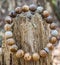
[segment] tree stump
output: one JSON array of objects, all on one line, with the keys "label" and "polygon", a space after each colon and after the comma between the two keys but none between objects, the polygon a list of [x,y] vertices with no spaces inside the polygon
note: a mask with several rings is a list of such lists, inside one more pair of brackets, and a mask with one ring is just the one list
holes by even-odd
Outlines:
[{"label": "tree stump", "polygon": [[[48,40],[49,35],[50,37],[50,33],[49,24],[47,24],[40,14],[36,13],[33,15],[32,15],[30,19],[28,18],[26,14],[28,13],[26,12],[27,13],[22,13],[19,15],[17,15],[17,17],[13,19],[13,27],[12,28],[13,36],[16,42],[15,44],[19,47],[17,48],[24,50],[25,52],[29,52],[31,54],[35,53],[33,52],[38,52],[39,54],[40,50],[44,49],[49,41]],[[31,60],[32,61],[26,61],[22,58],[18,59],[16,58],[15,53],[13,54],[10,52],[9,47],[6,43],[5,41],[4,44],[5,45],[3,50],[5,50],[4,53],[5,60],[4,61],[6,65],[50,65],[51,59],[49,55],[45,58],[40,57],[39,61],[35,61]],[[4,40],[6,40],[5,38]]]},{"label": "tree stump", "polygon": [[[49,27],[49,25],[42,19],[41,15],[40,15],[37,13],[34,14],[36,15],[32,15],[31,19],[27,18],[26,13],[19,15],[14,19],[14,24],[13,29],[14,37],[16,41],[16,45],[20,48],[18,49],[22,49],[26,52],[29,52],[31,54],[35,52],[38,52],[39,53],[41,49],[43,49],[46,45],[48,42],[48,37],[50,32]],[[13,58],[13,61],[14,65],[18,65],[15,63],[16,60],[18,64],[19,65],[20,62],[20,65],[50,65],[50,60],[49,59],[51,58],[48,57],[46,58],[40,58],[40,60],[36,62],[34,61],[27,62],[23,59],[19,59],[20,61],[19,63],[18,59],[15,59]],[[15,55],[12,56],[16,58]]]}]

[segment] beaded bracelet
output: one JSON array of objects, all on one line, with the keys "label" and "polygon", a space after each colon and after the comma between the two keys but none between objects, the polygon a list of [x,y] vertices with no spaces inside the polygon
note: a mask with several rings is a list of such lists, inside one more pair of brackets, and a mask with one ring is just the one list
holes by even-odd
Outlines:
[{"label": "beaded bracelet", "polygon": [[[25,5],[21,7],[17,7],[15,10],[15,11],[10,12],[9,14],[10,15],[5,18],[6,23],[4,27],[5,31],[6,31],[5,34],[5,38],[7,39],[6,42],[10,47],[11,45],[10,50],[10,51],[14,53],[15,51],[16,53],[16,57],[18,58],[25,57],[23,58],[27,61],[30,61],[32,58],[34,61],[38,61],[40,58],[41,57],[45,58],[49,52],[50,49],[51,51],[54,47],[53,43],[54,45],[57,41],[58,32],[59,31],[55,30],[57,26],[56,23],[51,23],[53,22],[53,18],[47,10],[43,10],[45,9],[41,6],[38,6],[38,7],[34,4],[29,5],[31,6]],[[18,48],[16,44],[15,43],[14,45],[15,41],[12,37],[13,37],[13,34],[11,30],[11,25],[12,27],[11,23],[13,23],[12,17],[13,18],[15,18],[17,14],[21,14],[23,11],[24,13],[27,12],[29,11],[32,13],[30,15],[34,13],[35,12],[36,12],[42,15],[42,16],[46,21],[49,25],[50,23],[51,35],[53,35],[49,38],[49,42],[51,42],[46,45],[48,46],[39,52],[41,53],[37,53],[37,52],[32,54],[32,56],[30,53],[26,53],[21,49],[18,50]],[[29,18],[30,18],[30,16],[26,16]]]}]

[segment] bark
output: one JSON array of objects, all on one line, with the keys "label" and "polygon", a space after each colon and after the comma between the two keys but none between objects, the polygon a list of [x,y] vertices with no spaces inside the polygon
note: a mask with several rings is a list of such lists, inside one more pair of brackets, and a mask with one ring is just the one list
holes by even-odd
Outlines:
[{"label": "bark", "polygon": [[[46,45],[48,42],[48,36],[50,35],[50,31],[49,26],[42,18],[41,15],[40,15],[37,13],[34,14],[36,15],[33,15],[31,19],[30,19],[26,17],[26,13],[24,14],[19,15],[14,19],[13,23],[14,21],[13,31],[14,37],[16,41],[16,45],[17,45],[19,49],[23,49],[25,52],[29,52],[31,54],[35,52],[39,53],[39,51],[46,47]],[[15,54],[12,54],[12,57],[9,49],[9,45],[8,47],[5,41],[7,40],[5,39],[3,40],[5,40],[3,45],[4,59],[4,64],[9,65],[50,65],[50,61],[51,63],[50,59],[51,61],[50,56],[48,56],[45,58],[40,58],[40,60],[36,62],[35,61],[31,61],[27,62],[22,58],[18,59],[16,58]]]},{"label": "bark", "polygon": [[[44,22],[39,14],[36,13],[36,14],[32,16],[31,20],[30,20],[23,15],[18,16],[15,20],[14,18],[14,24],[13,31],[16,41],[16,43],[19,48],[20,50],[20,48],[24,50],[25,52],[29,52],[31,54],[35,52],[36,52],[40,53],[38,52],[45,47],[48,42],[49,30],[49,28],[46,22],[43,26],[43,22]],[[36,62],[32,61],[28,62],[24,61],[23,57],[21,60],[20,58],[20,64],[23,65],[50,65],[50,60],[49,59],[51,58],[47,57],[44,59],[45,58],[40,58],[40,60]],[[13,61],[14,65],[18,65],[17,64],[19,61],[18,60],[13,58]],[[16,58],[14,54],[13,57],[15,57]],[[17,62],[14,62],[15,61]]]},{"label": "bark", "polygon": [[[13,34],[16,41],[16,45],[17,45],[19,49],[22,49],[26,52],[30,52],[28,53],[33,54],[35,52],[39,53],[40,51],[41,50],[46,47],[46,45],[48,42],[48,36],[50,36],[50,32],[49,25],[44,21],[46,20],[42,19],[42,16],[37,13],[34,14],[36,15],[32,15],[31,19],[27,18],[26,13],[23,13],[17,16],[17,17],[13,19],[14,26],[13,27]],[[8,47],[5,41],[7,40],[4,38],[3,50],[4,54],[4,64],[9,65],[50,65],[51,59],[50,58],[52,57],[48,56],[45,58],[41,58],[40,56],[40,60],[36,62],[34,61],[32,61],[26,62],[23,58],[19,59],[16,58],[15,54],[11,54],[9,49],[9,45]],[[44,4],[44,1],[43,2]]]}]

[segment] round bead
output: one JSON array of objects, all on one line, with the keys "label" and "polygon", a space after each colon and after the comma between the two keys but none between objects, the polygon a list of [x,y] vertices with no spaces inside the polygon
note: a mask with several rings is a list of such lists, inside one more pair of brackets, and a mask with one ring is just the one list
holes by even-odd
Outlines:
[{"label": "round bead", "polygon": [[48,50],[53,50],[54,48],[53,44],[49,43],[48,42],[47,47],[50,49]]},{"label": "round bead", "polygon": [[49,40],[50,43],[55,44],[57,42],[57,38],[55,37],[51,37]]},{"label": "round bead", "polygon": [[45,17],[45,18],[49,16],[51,14],[46,10],[44,11],[43,12],[43,17]]},{"label": "round bead", "polygon": [[11,17],[9,16],[8,15],[5,19],[5,22],[9,24],[11,24],[13,21]]},{"label": "round bead", "polygon": [[56,30],[52,30],[51,33],[52,36],[56,36],[57,38],[58,34],[58,31]]},{"label": "round bead", "polygon": [[10,48],[11,53],[12,52],[16,52],[18,49],[18,48],[16,45],[12,45]]},{"label": "round bead", "polygon": [[12,45],[16,42],[15,41],[13,38],[10,38],[6,40],[6,43],[11,46]]},{"label": "round bead", "polygon": [[51,23],[50,25],[50,29],[56,29],[57,26],[56,23]]},{"label": "round bead", "polygon": [[40,56],[43,57],[43,58],[47,56],[47,52],[45,50],[41,50],[40,52]]},{"label": "round bead", "polygon": [[43,12],[43,8],[44,7],[41,6],[37,7],[37,11],[38,13],[42,13]]},{"label": "round bead", "polygon": [[6,31],[5,34],[5,38],[11,38],[13,35],[11,31]]},{"label": "round bead", "polygon": [[47,16],[49,17],[45,18],[47,23],[51,24],[53,21],[53,17],[51,16]]},{"label": "round bead", "polygon": [[29,61],[31,60],[31,55],[29,53],[25,53],[24,58],[24,60]]},{"label": "round bead", "polygon": [[48,53],[49,53],[49,48],[46,47],[46,48],[43,49]]},{"label": "round bead", "polygon": [[15,11],[11,11],[9,14],[10,17],[15,18],[17,14],[16,13]]},{"label": "round bead", "polygon": [[29,7],[30,11],[34,12],[35,10],[36,12],[37,6],[35,4],[31,4]]},{"label": "round bead", "polygon": [[20,51],[19,49],[16,53],[16,57],[19,58],[23,57],[24,55],[24,51],[20,49]]},{"label": "round bead", "polygon": [[10,31],[11,29],[11,25],[9,24],[5,24],[4,28],[6,32],[7,31]]},{"label": "round bead", "polygon": [[40,57],[38,53],[34,53],[32,57],[34,61],[38,61]]},{"label": "round bead", "polygon": [[25,5],[22,7],[22,11],[25,12],[29,11],[29,6],[27,5]]},{"label": "round bead", "polygon": [[22,12],[22,8],[21,7],[17,7],[15,10],[16,13],[19,14]]}]

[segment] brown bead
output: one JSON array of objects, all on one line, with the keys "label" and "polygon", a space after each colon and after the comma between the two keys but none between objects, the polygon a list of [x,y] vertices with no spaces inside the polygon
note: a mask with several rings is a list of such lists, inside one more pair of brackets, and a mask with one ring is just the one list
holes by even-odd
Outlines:
[{"label": "brown bead", "polygon": [[46,10],[44,11],[43,12],[43,17],[45,17],[45,18],[49,16],[51,14]]},{"label": "brown bead", "polygon": [[22,8],[21,7],[17,7],[15,10],[16,13],[19,14],[22,12]]},{"label": "brown bead", "polygon": [[15,41],[13,38],[10,38],[6,40],[6,43],[11,46],[12,45],[16,42]]},{"label": "brown bead", "polygon": [[10,48],[11,53],[12,52],[16,52],[18,49],[18,48],[16,45],[12,45]]},{"label": "brown bead", "polygon": [[31,60],[31,56],[30,53],[25,53],[24,58],[24,60],[29,61]]},{"label": "brown bead", "polygon": [[55,37],[50,37],[49,42],[53,44],[55,44],[57,42],[57,38]]},{"label": "brown bead", "polygon": [[5,19],[5,22],[9,24],[11,24],[13,21],[11,17],[9,16],[8,15]]},{"label": "brown bead", "polygon": [[9,14],[10,17],[15,18],[17,14],[16,13],[15,11],[11,11]]},{"label": "brown bead", "polygon": [[16,57],[19,58],[23,57],[24,55],[24,51],[20,49],[20,51],[19,49],[16,53]]},{"label": "brown bead", "polygon": [[50,29],[56,29],[57,26],[56,23],[51,23],[50,25]]},{"label": "brown bead", "polygon": [[11,29],[11,25],[9,24],[5,24],[4,29],[6,31],[10,31]]},{"label": "brown bead", "polygon": [[41,50],[40,52],[40,56],[44,58],[47,56],[47,52],[45,50]]},{"label": "brown bead", "polygon": [[34,4],[31,4],[29,7],[30,11],[35,12],[37,8],[38,7]]},{"label": "brown bead", "polygon": [[40,57],[38,53],[34,53],[32,57],[34,61],[38,61]]},{"label": "brown bead", "polygon": [[53,17],[51,16],[47,16],[49,17],[45,18],[47,23],[51,24],[53,21]]},{"label": "brown bead", "polygon": [[54,48],[53,44],[49,43],[48,42],[47,47],[50,49],[48,50],[53,50]]},{"label": "brown bead", "polygon": [[29,11],[29,6],[27,5],[25,5],[22,7],[22,11],[25,12]]}]

